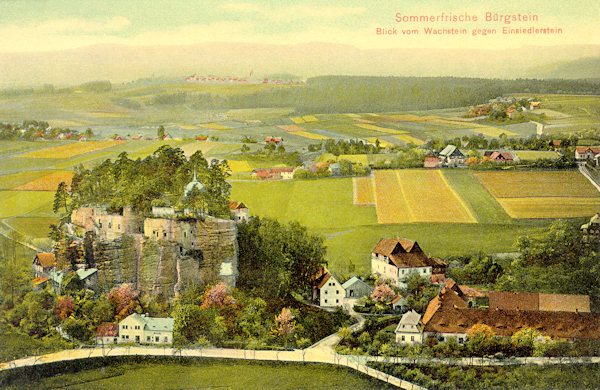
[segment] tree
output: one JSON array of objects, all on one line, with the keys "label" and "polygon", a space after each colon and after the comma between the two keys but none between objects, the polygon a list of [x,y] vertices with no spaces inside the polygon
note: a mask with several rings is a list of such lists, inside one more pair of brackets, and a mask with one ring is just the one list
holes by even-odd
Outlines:
[{"label": "tree", "polygon": [[72,314],[75,308],[75,304],[73,300],[70,296],[62,296],[58,298],[58,302],[54,309],[54,315],[61,321],[63,321]]},{"label": "tree", "polygon": [[70,293],[77,292],[83,289],[85,285],[84,281],[80,279],[79,275],[75,272],[69,272],[63,277],[61,289],[61,293],[65,294]]},{"label": "tree", "polygon": [[376,287],[371,295],[371,299],[376,302],[390,303],[397,295],[388,284],[383,283],[376,286]]},{"label": "tree", "polygon": [[58,186],[54,198],[53,211],[56,215],[62,206],[66,214],[68,210],[67,201],[68,196],[67,185],[63,180]]},{"label": "tree", "polygon": [[157,136],[160,140],[161,139],[165,136],[165,129],[163,125],[160,125],[157,130]]},{"label": "tree", "polygon": [[275,220],[267,218],[262,219],[255,217],[249,221],[238,226],[239,266],[238,286],[250,290],[255,290],[264,296],[283,297],[289,296],[293,292],[303,293],[308,291],[312,279],[323,262],[326,249],[321,237],[309,234],[306,228],[295,222],[285,225],[281,224]]},{"label": "tree", "polygon": [[284,307],[279,315],[275,319],[274,327],[273,332],[277,337],[284,340],[289,341],[289,337],[293,334],[296,329],[295,317],[291,309]]},{"label": "tree", "polygon": [[118,287],[112,289],[109,293],[107,297],[108,302],[114,307],[115,320],[120,320],[141,309],[139,298],[139,291],[133,289],[130,284],[123,284]]},{"label": "tree", "polygon": [[247,153],[249,150],[250,152],[250,148],[244,143],[241,148],[241,152],[243,153]]}]

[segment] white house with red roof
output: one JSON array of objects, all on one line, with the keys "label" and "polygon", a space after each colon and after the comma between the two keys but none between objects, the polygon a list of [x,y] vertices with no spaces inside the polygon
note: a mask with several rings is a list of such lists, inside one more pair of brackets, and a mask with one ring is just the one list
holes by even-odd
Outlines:
[{"label": "white house with red roof", "polygon": [[231,211],[233,215],[234,219],[236,223],[240,223],[246,221],[248,221],[249,217],[249,209],[242,203],[241,202],[229,201],[228,204],[229,208]]},{"label": "white house with red roof", "polygon": [[600,154],[600,146],[580,146],[576,147],[575,155],[575,159],[580,161],[587,160],[593,160],[596,155]]},{"label": "white house with red roof", "polygon": [[384,279],[389,280],[397,286],[402,288],[406,287],[405,282],[410,274],[416,273],[429,280],[438,280],[440,276],[444,276],[446,271],[447,263],[439,259],[427,256],[422,250],[417,242],[401,238],[396,238],[392,239],[383,238],[378,243],[373,250],[371,256],[371,272],[382,277]]},{"label": "white house with red roof", "polygon": [[118,324],[114,323],[110,323],[106,322],[101,324],[97,329],[95,336],[95,343],[98,345],[118,344]]},{"label": "white house with red roof", "polygon": [[34,273],[36,277],[41,278],[49,276],[55,270],[57,265],[54,253],[37,253],[33,261],[32,268]]}]

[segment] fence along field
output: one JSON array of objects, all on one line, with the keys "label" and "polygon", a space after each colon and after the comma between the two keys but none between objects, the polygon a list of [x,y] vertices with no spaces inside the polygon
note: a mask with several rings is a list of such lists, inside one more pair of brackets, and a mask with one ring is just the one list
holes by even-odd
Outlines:
[{"label": "fence along field", "polygon": [[590,216],[600,209],[600,193],[578,172],[565,172],[553,171],[551,172],[483,172],[475,174],[477,178],[497,200],[511,218],[523,219],[536,218],[569,218]]},{"label": "fence along field", "polygon": [[439,171],[411,170],[401,170],[393,171],[386,170],[375,172],[375,195],[378,220],[379,224],[420,222],[427,223],[477,223],[476,219],[463,201],[449,185]]}]

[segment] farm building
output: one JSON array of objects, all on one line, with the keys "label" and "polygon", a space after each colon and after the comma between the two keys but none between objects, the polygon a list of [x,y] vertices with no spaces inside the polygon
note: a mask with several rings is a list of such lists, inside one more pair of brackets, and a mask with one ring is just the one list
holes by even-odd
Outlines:
[{"label": "farm building", "polygon": [[454,289],[444,288],[429,304],[423,316],[418,323],[417,327],[420,337],[414,332],[409,332],[409,327],[402,328],[400,325],[413,325],[418,315],[408,315],[401,320],[396,330],[396,343],[410,343],[406,336],[414,335],[414,342],[423,342],[430,337],[434,337],[441,341],[447,341],[451,338],[455,338],[459,344],[466,342],[469,330],[475,325],[482,324],[490,327],[493,332],[499,336],[509,337],[522,329],[529,328],[538,331],[541,335],[560,340],[575,340],[596,339],[600,338],[600,315],[595,314],[559,311],[522,310],[495,308],[484,309],[478,308],[470,308]]},{"label": "farm building", "polygon": [[140,314],[134,313],[122,320],[119,324],[119,343],[137,343],[160,344],[171,344],[173,339],[173,334],[174,318],[164,318],[148,317],[147,314]]},{"label": "farm building", "polygon": [[427,279],[440,279],[444,280],[447,264],[443,261],[439,259],[430,257],[425,254],[420,247],[417,242],[401,238],[389,239],[383,238],[378,243],[373,250],[371,254],[371,272],[391,281],[397,286],[402,288],[405,287],[405,281],[411,273],[416,273]]},{"label": "farm building", "polygon": [[460,165],[464,165],[466,161],[466,157],[456,146],[452,145],[448,145],[440,152],[438,156],[442,161],[443,166],[450,167],[455,167]]},{"label": "farm building", "polygon": [[373,288],[367,284],[360,278],[357,276],[353,276],[341,285],[345,291],[345,296],[349,298],[360,298],[369,295],[373,292]]}]

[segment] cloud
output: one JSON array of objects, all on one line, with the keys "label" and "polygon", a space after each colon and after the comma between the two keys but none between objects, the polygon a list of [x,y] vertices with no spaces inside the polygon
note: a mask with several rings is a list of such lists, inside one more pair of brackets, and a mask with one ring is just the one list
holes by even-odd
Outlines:
[{"label": "cloud", "polygon": [[112,18],[100,21],[90,20],[75,18],[69,18],[65,19],[48,21],[31,27],[40,31],[53,33],[70,32],[98,33],[107,32],[113,32],[120,31],[128,27],[131,23],[129,19],[121,16],[117,16]]}]

